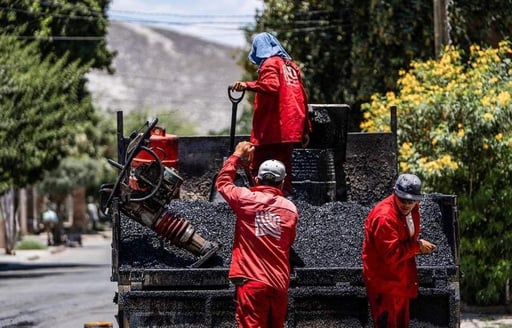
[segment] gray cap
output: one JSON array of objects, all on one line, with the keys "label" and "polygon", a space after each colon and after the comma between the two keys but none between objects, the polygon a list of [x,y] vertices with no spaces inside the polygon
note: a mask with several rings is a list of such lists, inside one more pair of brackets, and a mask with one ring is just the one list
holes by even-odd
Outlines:
[{"label": "gray cap", "polygon": [[413,200],[422,200],[421,187],[421,182],[419,178],[415,175],[411,174],[401,174],[398,178],[395,184],[395,193],[398,197],[402,199]]},{"label": "gray cap", "polygon": [[261,180],[272,180],[275,182],[279,182],[284,179],[286,175],[286,171],[285,167],[283,163],[277,160],[267,160],[261,164],[259,168],[257,177]]}]

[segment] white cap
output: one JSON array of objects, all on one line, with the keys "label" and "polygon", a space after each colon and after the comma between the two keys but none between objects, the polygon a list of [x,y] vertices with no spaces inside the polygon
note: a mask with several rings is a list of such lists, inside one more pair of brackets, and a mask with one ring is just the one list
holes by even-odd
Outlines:
[{"label": "white cap", "polygon": [[281,162],[277,160],[267,160],[261,164],[259,168],[257,177],[261,180],[274,180],[274,182],[279,182],[283,180],[286,176],[286,172],[285,165]]}]

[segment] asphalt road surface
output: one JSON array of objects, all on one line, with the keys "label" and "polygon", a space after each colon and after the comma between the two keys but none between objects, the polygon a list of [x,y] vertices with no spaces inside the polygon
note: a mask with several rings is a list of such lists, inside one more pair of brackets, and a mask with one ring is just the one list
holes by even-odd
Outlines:
[{"label": "asphalt road surface", "polygon": [[0,318],[0,327],[76,328],[83,328],[85,323],[101,321],[113,323],[112,327],[118,327],[115,318],[117,307],[113,300],[118,283],[110,281],[111,271],[111,240],[105,236],[99,235],[88,235],[83,238],[82,247],[62,247],[62,249],[54,249],[52,254],[35,251],[30,253],[18,251],[16,258],[20,260],[10,259],[3,255],[0,259]]},{"label": "asphalt road surface", "polygon": [[[16,256],[6,256],[0,248],[0,327],[5,328],[29,327],[46,328],[81,328],[88,322],[111,322],[113,328],[119,328],[116,320],[117,306],[113,301],[118,282],[111,282],[111,239],[108,233],[94,235],[83,235],[82,247],[66,247],[54,248],[49,251],[18,251]],[[463,312],[461,316],[461,328],[501,328],[512,327],[512,315],[494,314],[480,314]]]}]

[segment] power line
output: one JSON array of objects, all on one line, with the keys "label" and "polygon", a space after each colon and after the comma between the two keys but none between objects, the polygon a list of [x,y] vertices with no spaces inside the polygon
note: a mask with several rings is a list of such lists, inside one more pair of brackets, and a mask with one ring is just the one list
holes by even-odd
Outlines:
[{"label": "power line", "polygon": [[118,10],[110,10],[111,13],[131,14],[145,16],[165,16],[185,18],[202,18],[200,19],[209,18],[240,18],[245,17],[249,18],[254,18],[254,15],[242,14],[232,14],[228,15],[224,14],[220,14],[216,15],[212,14],[204,15],[206,14],[179,14],[168,12],[148,12],[140,11]]},{"label": "power line", "polygon": [[[193,21],[179,20],[171,21],[163,19],[148,19],[142,18],[121,16],[117,17],[113,17],[108,20],[113,21],[119,21],[132,22],[144,24],[161,24],[183,26],[190,26],[195,25],[199,26],[204,25],[208,26],[217,25],[234,25],[241,26],[253,23],[252,21],[214,20],[203,20],[206,18],[235,18],[252,17],[248,15],[184,15],[169,13],[142,13],[142,14],[154,16],[167,16],[169,17],[203,19],[199,21],[195,20]],[[35,12],[19,8],[15,8],[0,7],[0,10],[7,12],[13,12],[36,16],[63,18],[81,20],[94,21],[98,19],[98,16],[69,15],[63,14],[51,13]],[[125,13],[139,13],[132,11],[113,11],[114,15],[116,12]]]},{"label": "power line", "polygon": [[157,24],[180,25],[231,25],[235,24],[236,25],[241,25],[250,24],[253,22],[243,21],[193,21],[189,22],[185,21],[177,21],[155,20],[143,19],[139,18],[123,17],[117,18],[111,18],[110,21],[124,21],[135,22],[145,24]]}]

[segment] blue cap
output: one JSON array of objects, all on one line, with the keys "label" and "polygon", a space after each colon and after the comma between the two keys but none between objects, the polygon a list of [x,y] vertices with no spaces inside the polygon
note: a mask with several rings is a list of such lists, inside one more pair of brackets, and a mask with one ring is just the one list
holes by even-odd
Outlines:
[{"label": "blue cap", "polygon": [[416,175],[410,174],[401,174],[398,178],[395,184],[395,193],[398,197],[402,199],[413,200],[422,200],[421,187],[421,181]]}]

